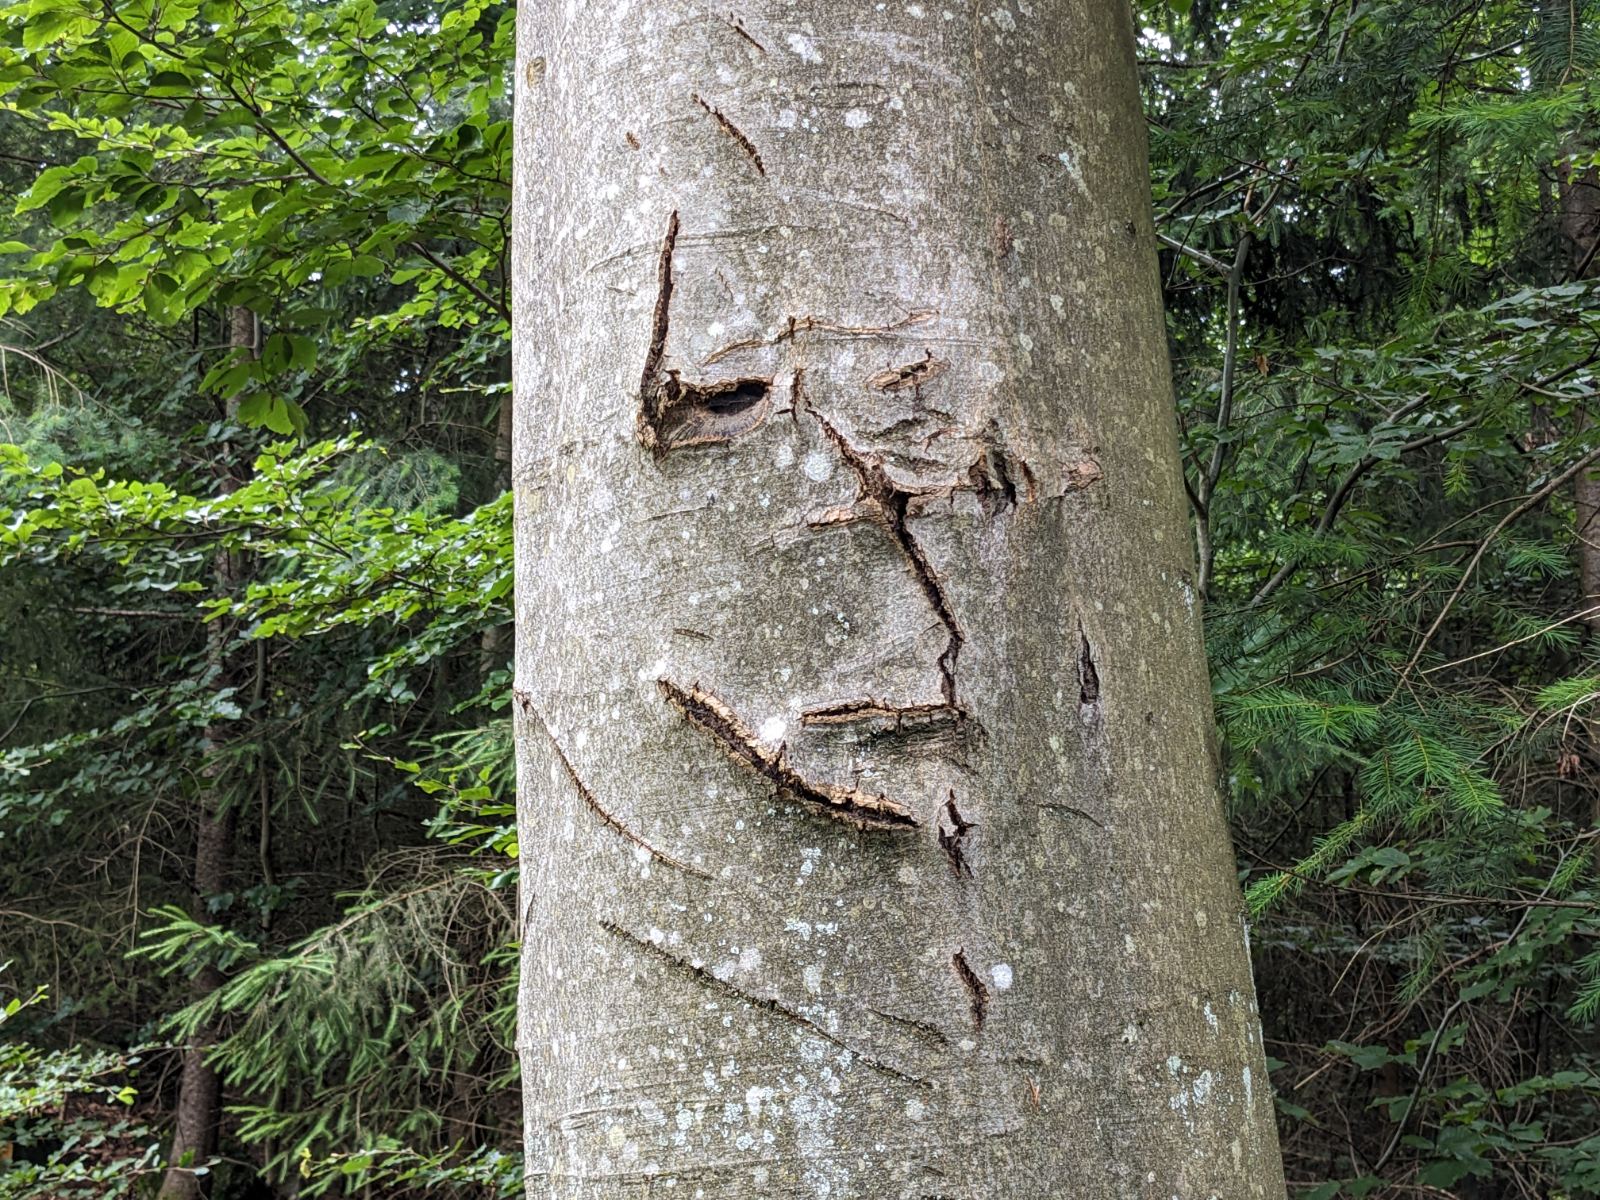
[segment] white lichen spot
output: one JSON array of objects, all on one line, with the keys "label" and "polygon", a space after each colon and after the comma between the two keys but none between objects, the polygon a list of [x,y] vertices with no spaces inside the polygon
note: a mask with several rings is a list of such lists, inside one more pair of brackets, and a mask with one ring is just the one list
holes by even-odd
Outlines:
[{"label": "white lichen spot", "polygon": [[1013,969],[1009,964],[1002,962],[990,966],[990,977],[997,991],[1006,991],[1012,986],[1014,979]]},{"label": "white lichen spot", "polygon": [[758,948],[752,946],[745,948],[740,952],[738,962],[738,969],[742,972],[754,971],[760,967],[763,958]]},{"label": "white lichen spot", "polygon": [[1213,1087],[1214,1077],[1211,1071],[1207,1069],[1200,1072],[1192,1086],[1192,1092],[1194,1101],[1197,1106],[1205,1103]]},{"label": "white lichen spot", "polygon": [[834,461],[832,456],[820,448],[811,451],[806,455],[802,469],[807,478],[817,482],[825,482],[832,476],[834,468]]},{"label": "white lichen spot", "polygon": [[612,1125],[607,1132],[607,1143],[613,1149],[620,1150],[626,1143],[626,1133],[621,1125]]},{"label": "white lichen spot", "polygon": [[860,108],[853,108],[846,111],[843,118],[845,126],[852,129],[860,129],[872,122],[872,116],[867,110]]},{"label": "white lichen spot", "polygon": [[1136,945],[1132,936],[1125,934],[1124,939],[1124,949],[1126,954],[1131,955],[1135,953],[1136,949]]},{"label": "white lichen spot", "polygon": [[1249,1066],[1245,1066],[1242,1070],[1242,1082],[1245,1101],[1247,1108],[1253,1107],[1253,1087],[1251,1070]]},{"label": "white lichen spot", "polygon": [[649,939],[654,946],[662,946],[666,939],[665,932],[656,927],[651,927],[648,934]]},{"label": "white lichen spot", "polygon": [[911,4],[906,6],[905,10],[908,15],[919,20],[925,18],[926,14],[926,10],[922,4]]},{"label": "white lichen spot", "polygon": [[1070,149],[1061,151],[1056,157],[1064,166],[1069,176],[1081,190],[1087,190],[1081,168],[1074,154]]},{"label": "white lichen spot", "polygon": [[1197,909],[1194,914],[1195,925],[1201,930],[1205,930],[1209,923],[1209,917],[1207,913],[1204,909]]},{"label": "white lichen spot", "polygon": [[635,846],[633,849],[633,855],[636,861],[641,864],[649,863],[651,856],[650,850],[642,846]]},{"label": "white lichen spot", "polygon": [[773,1099],[774,1091],[771,1087],[752,1086],[746,1090],[744,1098],[746,1107],[752,1121],[759,1121],[762,1105]]},{"label": "white lichen spot", "polygon": [[994,11],[991,15],[996,26],[1006,32],[1015,32],[1017,27],[1016,21],[1009,9],[1003,7]]},{"label": "white lichen spot", "polygon": [[781,129],[794,129],[798,123],[799,117],[795,110],[786,108],[780,111],[774,119],[774,124]]},{"label": "white lichen spot", "polygon": [[680,1109],[675,1116],[675,1122],[678,1129],[686,1132],[694,1124],[694,1115],[689,1111],[685,1109]]},{"label": "white lichen spot", "polygon": [[803,876],[809,876],[815,869],[821,853],[820,848],[802,848],[802,862],[799,873]]},{"label": "white lichen spot", "polygon": [[1139,1031],[1137,1027],[1134,1023],[1130,1022],[1125,1028],[1122,1035],[1122,1041],[1126,1044],[1134,1044],[1138,1039],[1139,1035]]},{"label": "white lichen spot", "polygon": [[803,971],[803,981],[808,992],[813,995],[820,995],[822,980],[822,967],[818,964],[806,965]]},{"label": "white lichen spot", "polygon": [[1213,1032],[1219,1031],[1219,1021],[1209,1001],[1203,1005],[1203,1013],[1208,1025]]},{"label": "white lichen spot", "polygon": [[797,32],[789,34],[786,40],[790,50],[804,62],[814,64],[823,62],[822,57],[811,40],[802,34]]},{"label": "white lichen spot", "polygon": [[921,1121],[926,1113],[926,1107],[920,1099],[913,1097],[906,1102],[904,1109],[906,1117],[913,1121]]},{"label": "white lichen spot", "polygon": [[786,932],[797,933],[804,940],[809,940],[812,934],[812,926],[807,921],[791,918],[786,920],[785,925]]},{"label": "white lichen spot", "polygon": [[765,720],[760,727],[759,736],[761,741],[769,745],[776,745],[782,742],[787,729],[786,723],[781,717],[773,716]]},{"label": "white lichen spot", "polygon": [[773,463],[776,468],[785,469],[792,465],[795,457],[793,447],[787,443],[780,443],[774,454]]},{"label": "white lichen spot", "polygon": [[1064,315],[1064,298],[1058,294],[1050,294],[1049,301],[1055,313],[1058,317]]},{"label": "white lichen spot", "polygon": [[897,870],[896,877],[898,882],[904,885],[911,885],[915,883],[917,879],[917,872],[913,867],[908,864],[902,866]]},{"label": "white lichen spot", "polygon": [[1180,1057],[1175,1054],[1168,1057],[1166,1064],[1170,1074],[1176,1077],[1182,1073],[1183,1069],[1183,1064]]}]

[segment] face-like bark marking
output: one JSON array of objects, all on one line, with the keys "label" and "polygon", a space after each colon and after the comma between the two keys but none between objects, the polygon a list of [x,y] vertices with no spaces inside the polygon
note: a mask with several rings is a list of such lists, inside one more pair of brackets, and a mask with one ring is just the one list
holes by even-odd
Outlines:
[{"label": "face-like bark marking", "polygon": [[950,827],[947,831],[942,820],[937,827],[938,841],[950,862],[957,877],[972,877],[973,871],[965,856],[963,847],[967,832],[976,827],[974,823],[965,820],[956,805],[954,791],[950,790],[942,815],[950,821]]},{"label": "face-like bark marking", "polygon": [[765,175],[765,168],[759,152],[752,140],[718,109],[710,104],[697,94],[692,94],[692,99],[717,122],[718,126],[750,157],[759,175]]},{"label": "face-like bark marking", "polygon": [[970,1010],[975,1030],[981,1031],[985,1022],[989,1003],[989,992],[982,980],[969,964],[964,954],[964,949],[958,948],[951,960],[953,968],[968,993]]},{"label": "face-like bark marking", "polygon": [[691,725],[706,735],[729,757],[770,782],[779,793],[796,800],[815,811],[865,830],[904,830],[916,828],[920,824],[907,806],[882,794],[874,795],[857,788],[806,779],[788,763],[783,747],[771,748],[719,698],[695,684],[686,689],[665,678],[656,681],[665,698]]},{"label": "face-like bark marking", "polygon": [[819,1037],[851,1055],[873,1069],[896,1078],[931,1087],[931,1081],[904,1071],[882,1060],[873,1057],[844,1041],[779,999],[747,991],[717,976],[695,961],[678,955],[649,939],[627,929],[615,921],[600,919],[601,930],[628,943],[709,991],[726,996],[804,1027],[810,1035]]}]

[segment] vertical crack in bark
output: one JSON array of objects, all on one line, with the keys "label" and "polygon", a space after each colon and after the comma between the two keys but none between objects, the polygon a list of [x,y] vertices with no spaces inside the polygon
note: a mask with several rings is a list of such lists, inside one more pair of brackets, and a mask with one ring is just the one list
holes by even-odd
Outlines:
[{"label": "vertical crack in bark", "polygon": [[931,494],[930,489],[903,487],[893,480],[878,458],[861,452],[828,420],[812,406],[807,410],[858,478],[856,509],[846,514],[831,511],[812,524],[838,524],[862,510],[886,530],[902,552],[914,576],[946,632],[946,645],[938,660],[944,704],[953,710],[957,708],[956,666],[965,639],[956,622],[945,591],[926,554],[908,525],[908,506],[912,497]]},{"label": "vertical crack in bark", "polygon": [[1080,682],[1080,702],[1084,705],[1094,705],[1100,701],[1100,682],[1090,643],[1080,621],[1078,628],[1080,640],[1079,670]]},{"label": "vertical crack in bark", "polygon": [[938,842],[948,858],[957,877],[973,877],[973,872],[964,852],[964,843],[967,833],[977,826],[963,817],[956,805],[954,792],[952,788],[943,809],[944,816],[949,819],[951,826],[947,832],[941,820],[937,827]]},{"label": "vertical crack in bark", "polygon": [[901,830],[919,827],[918,821],[907,806],[884,795],[874,795],[855,788],[807,779],[788,763],[783,746],[770,747],[719,698],[695,684],[686,689],[664,677],[656,682],[667,701],[694,727],[709,737],[728,757],[770,782],[778,793],[793,798],[809,808],[862,829]]},{"label": "vertical crack in bark", "polygon": [[765,169],[760,153],[752,140],[718,109],[697,94],[691,92],[691,97],[718,125],[751,159],[759,175],[765,176]]},{"label": "vertical crack in bark", "polygon": [[672,210],[658,261],[658,289],[653,314],[651,335],[640,383],[640,408],[638,418],[638,435],[641,443],[652,450],[656,449],[663,397],[661,371],[670,325],[670,305],[673,286],[673,257],[680,226],[678,210]]},{"label": "vertical crack in bark", "polygon": [[975,1030],[981,1031],[986,1019],[989,1002],[989,992],[982,980],[969,964],[964,953],[964,948],[958,948],[951,960],[953,968],[968,993],[970,1010]]},{"label": "vertical crack in bark", "polygon": [[723,995],[790,1021],[851,1055],[873,1069],[892,1077],[926,1087],[932,1086],[930,1079],[910,1073],[872,1056],[843,1040],[807,1016],[784,1003],[781,999],[748,991],[720,978],[698,962],[681,956],[609,919],[600,919],[599,924],[604,931],[624,941],[711,992]]},{"label": "vertical crack in bark", "polygon": [[576,770],[548,723],[538,711],[530,696],[520,689],[513,689],[514,699],[524,713],[538,724],[548,740],[559,763],[583,802],[601,821],[628,841],[646,851],[654,859],[693,876],[709,880],[712,876],[708,872],[660,851],[602,805]]}]

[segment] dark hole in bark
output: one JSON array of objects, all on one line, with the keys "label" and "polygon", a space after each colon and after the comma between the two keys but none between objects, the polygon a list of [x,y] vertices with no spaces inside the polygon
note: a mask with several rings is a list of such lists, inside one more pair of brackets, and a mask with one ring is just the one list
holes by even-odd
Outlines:
[{"label": "dark hole in bark", "polygon": [[676,372],[669,372],[664,388],[657,444],[663,450],[687,446],[725,443],[746,434],[761,424],[770,408],[771,379],[763,377],[742,377],[708,383],[682,381]]},{"label": "dark hole in bark", "polygon": [[1100,683],[1090,644],[1087,638],[1080,629],[1080,699],[1083,704],[1093,704],[1098,702],[1100,695]]}]

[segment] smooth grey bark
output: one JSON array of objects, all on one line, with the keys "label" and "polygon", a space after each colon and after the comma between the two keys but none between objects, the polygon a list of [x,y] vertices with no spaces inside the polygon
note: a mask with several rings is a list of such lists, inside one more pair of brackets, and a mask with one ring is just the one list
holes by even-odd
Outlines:
[{"label": "smooth grey bark", "polygon": [[1222,811],[1174,425],[1128,8],[1102,0],[868,5],[831,0],[705,7],[682,1],[524,5],[519,38],[515,247],[518,751],[524,945],[521,1027],[530,1197],[1283,1197],[1284,1190],[1234,870]]}]

